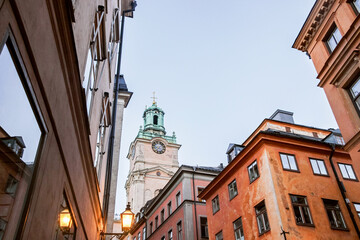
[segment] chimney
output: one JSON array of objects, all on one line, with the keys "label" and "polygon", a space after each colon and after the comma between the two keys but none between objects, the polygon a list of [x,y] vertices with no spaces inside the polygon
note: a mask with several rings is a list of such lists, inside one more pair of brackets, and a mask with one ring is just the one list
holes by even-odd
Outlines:
[{"label": "chimney", "polygon": [[286,111],[279,109],[277,109],[271,117],[270,115],[270,119],[279,121],[283,122],[290,123],[294,124],[293,113],[293,112]]}]

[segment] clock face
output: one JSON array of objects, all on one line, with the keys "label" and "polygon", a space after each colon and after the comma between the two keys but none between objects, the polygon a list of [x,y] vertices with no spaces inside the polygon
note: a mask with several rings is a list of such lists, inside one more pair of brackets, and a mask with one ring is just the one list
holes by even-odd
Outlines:
[{"label": "clock face", "polygon": [[159,141],[154,141],[152,144],[152,148],[155,153],[161,154],[165,152],[166,148],[164,144],[165,143],[163,143]]}]

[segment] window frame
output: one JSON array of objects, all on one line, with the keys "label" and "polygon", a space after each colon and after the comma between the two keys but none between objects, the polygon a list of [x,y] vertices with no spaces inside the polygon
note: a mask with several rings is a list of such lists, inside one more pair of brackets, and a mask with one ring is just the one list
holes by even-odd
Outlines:
[{"label": "window frame", "polygon": [[[353,9],[356,15],[359,15],[360,11],[360,1],[356,0],[348,0],[348,1]],[[359,7],[357,7],[355,3],[353,2],[355,2],[358,1],[359,3]]]},{"label": "window frame", "polygon": [[[224,238],[223,237],[223,233],[221,229],[219,232],[215,234],[215,240],[223,240]],[[221,233],[221,238],[217,238],[220,236]]]},{"label": "window frame", "polygon": [[[260,176],[260,173],[257,161],[257,159],[256,159],[247,167],[248,173],[250,184],[257,180]],[[256,165],[257,171],[257,175],[255,179],[254,177],[253,181],[250,176],[250,166],[252,170],[253,164],[255,167],[254,162]]]},{"label": "window frame", "polygon": [[172,201],[169,201],[167,205],[168,215],[169,218],[172,213],[173,213],[172,208]]},{"label": "window frame", "polygon": [[[338,200],[328,199],[322,198],[324,207],[326,212],[327,217],[329,221],[330,227],[331,229],[342,230],[348,231],[349,230],[346,223],[340,207],[339,202]],[[339,212],[342,219],[342,221],[345,227],[334,227],[331,223],[331,221],[328,214],[327,210],[336,210],[334,211]],[[337,203],[338,209],[335,208],[337,207],[327,207],[325,201],[332,201]],[[332,217],[334,217],[334,215],[332,212]],[[337,219],[332,219],[335,220]],[[336,224],[336,221],[335,222]]]},{"label": "window frame", "polygon": [[[219,213],[220,208],[219,195],[216,195],[212,200],[212,209],[213,215],[217,213],[218,211]],[[214,202],[217,203],[215,206],[217,206],[216,210],[214,207]],[[216,199],[218,200],[215,200]]]},{"label": "window frame", "polygon": [[[228,188],[229,198],[230,201],[238,195],[238,193],[236,179],[233,180],[233,181],[228,184]],[[236,186],[233,188],[235,193],[232,197],[231,194],[231,189],[230,191],[231,186],[235,185],[233,186]]]},{"label": "window frame", "polygon": [[[323,41],[326,46],[327,49],[330,55],[334,52],[336,48],[342,40],[343,36],[340,31],[340,30],[335,22],[334,22],[329,29],[327,33],[326,33],[324,38]],[[329,42],[329,40],[333,37],[335,39],[336,45],[334,48],[335,49],[331,49]],[[341,37],[340,39],[336,39],[334,34],[336,31],[337,30],[338,30]]]},{"label": "window frame", "polygon": [[[329,173],[324,160],[315,158],[309,157],[309,162],[314,175],[321,176],[330,177]],[[323,162],[326,173],[327,174],[321,174],[320,168],[317,162],[319,161]],[[316,162],[320,173],[316,173],[315,174],[314,169],[312,165],[311,160],[317,161]]]},{"label": "window frame", "polygon": [[[239,240],[237,239],[237,235],[236,234],[238,230],[240,230],[239,235],[240,233],[240,240],[245,239],[244,230],[243,231],[242,217],[240,217],[234,221],[233,222],[234,234],[235,240]],[[240,222],[239,227],[235,228],[236,227],[235,223],[238,221],[240,220]]]},{"label": "window frame", "polygon": [[201,193],[205,188],[206,187],[198,186],[197,187],[197,201],[204,202],[206,202],[206,200],[198,197],[198,195],[202,194]]},{"label": "window frame", "polygon": [[[360,220],[360,203],[356,202],[353,202],[353,204],[355,211],[357,214]],[[359,210],[357,210],[355,205],[358,205],[359,206]]]},{"label": "window frame", "polygon": [[178,240],[182,240],[183,239],[182,228],[182,221],[180,221],[182,220],[178,221],[176,225],[177,227],[177,238]]},{"label": "window frame", "polygon": [[160,226],[165,220],[165,209],[163,208],[160,212]]},{"label": "window frame", "polygon": [[176,201],[176,208],[178,208],[181,204],[181,193],[182,192],[178,191],[175,197]]},{"label": "window frame", "polygon": [[[201,216],[199,217],[200,229],[200,237],[204,239],[208,239],[209,238],[208,225],[208,221],[206,216]],[[201,220],[204,219],[206,220],[206,222],[204,225]],[[205,235],[203,235],[203,228],[202,230],[203,226],[205,228],[204,231]]]},{"label": "window frame", "polygon": [[356,83],[359,83],[360,85],[360,74],[358,71],[357,75],[355,75],[350,84],[346,87],[345,88],[355,109],[359,116],[360,118],[360,103],[358,107],[356,101],[356,100],[360,99],[360,93],[356,96],[352,96],[354,95],[352,91],[352,87],[356,85]]},{"label": "window frame", "polygon": [[[269,219],[267,214],[266,203],[265,205],[265,200],[263,200],[260,202],[254,207],[256,219],[259,235],[260,236],[271,230]],[[261,231],[259,224],[259,216],[261,216],[262,222],[264,226],[264,231]],[[261,205],[264,205],[264,209],[259,209],[262,211],[260,211],[256,209],[261,207]],[[265,215],[266,213],[266,219],[268,223],[268,227],[266,230],[266,226]]]},{"label": "window frame", "polygon": [[[288,171],[295,172],[301,173],[300,172],[297,162],[296,158],[294,154],[285,153],[283,152],[279,152],[280,160],[284,171]],[[296,169],[291,169],[290,161],[289,160],[288,156],[290,156],[294,157],[294,158]],[[290,168],[285,168],[282,160],[282,155],[285,156],[286,156],[288,163]]]},{"label": "window frame", "polygon": [[[35,182],[37,178],[39,166],[43,154],[42,153],[47,139],[48,129],[42,112],[39,103],[42,99],[41,95],[37,96],[32,84],[37,81],[36,76],[34,76],[34,67],[30,64],[25,64],[23,59],[29,56],[28,55],[27,51],[21,51],[18,46],[23,43],[21,38],[16,39],[10,28],[8,27],[5,31],[0,43],[0,55],[5,47],[7,47],[14,65],[17,71],[19,79],[25,93],[40,132],[39,140],[33,162],[34,165],[32,174],[30,177],[24,198],[22,200],[21,208],[19,211],[19,215],[17,218],[17,231],[13,235],[14,238],[19,238],[23,232],[27,218],[27,214],[30,208],[31,197],[36,189]],[[13,23],[9,19],[9,26]]]},{"label": "window frame", "polygon": [[[337,164],[342,177],[343,177],[344,180],[356,181],[357,182],[359,181],[352,165],[353,164],[350,164],[338,162]],[[350,178],[350,175],[348,174],[349,176],[349,178],[345,177],[344,176],[342,171],[340,167],[340,165],[344,165],[345,167],[346,172],[348,173],[348,169],[347,170],[346,166],[350,166],[355,178],[356,179]]]},{"label": "window frame", "polygon": [[[314,223],[312,215],[310,209],[308,201],[306,196],[299,195],[293,194],[289,194],[290,198],[290,202],[291,202],[293,209],[295,220],[296,225],[303,226],[308,226],[313,227],[315,226]],[[306,204],[297,203],[292,201],[292,196],[296,197],[300,197],[305,199]],[[304,208],[307,208],[311,223],[308,223],[304,222],[305,220],[304,216],[303,218],[304,212]],[[295,211],[295,207],[298,207],[299,209],[300,214],[302,219],[302,223],[299,223],[296,219],[297,217]]]},{"label": "window frame", "polygon": [[159,226],[159,219],[158,214],[155,218],[155,231]]},{"label": "window frame", "polygon": [[173,232],[171,228],[168,232],[168,240],[173,240]]}]

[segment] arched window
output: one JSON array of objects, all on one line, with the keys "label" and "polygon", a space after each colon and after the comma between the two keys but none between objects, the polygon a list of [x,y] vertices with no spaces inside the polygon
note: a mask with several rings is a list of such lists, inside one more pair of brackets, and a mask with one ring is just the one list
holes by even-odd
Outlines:
[{"label": "arched window", "polygon": [[156,115],[154,115],[153,120],[154,125],[158,125],[158,116]]}]

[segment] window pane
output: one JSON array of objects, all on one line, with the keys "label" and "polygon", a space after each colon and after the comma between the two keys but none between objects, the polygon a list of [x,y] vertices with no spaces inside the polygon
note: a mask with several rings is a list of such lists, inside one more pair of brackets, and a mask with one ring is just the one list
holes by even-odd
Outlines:
[{"label": "window pane", "polygon": [[316,174],[320,174],[320,171],[316,160],[311,159],[310,161],[311,163],[312,169],[313,167],[313,172]]},{"label": "window pane", "polygon": [[339,164],[339,167],[343,177],[345,178],[349,178],[349,176],[347,172],[344,164]]},{"label": "window pane", "polygon": [[357,212],[360,212],[360,204],[354,204],[354,206]]},{"label": "window pane", "polygon": [[281,157],[281,159],[283,166],[284,169],[290,169],[290,167],[287,156],[282,154],[280,155]]},{"label": "window pane", "polygon": [[346,165],[347,172],[349,176],[349,178],[354,179],[356,179],[354,172],[351,165]]},{"label": "window pane", "polygon": [[295,157],[290,155],[288,155],[288,157],[291,169],[293,170],[297,170],[296,162],[295,161]]},{"label": "window pane", "polygon": [[340,32],[338,28],[337,27],[333,33],[334,38],[335,38],[336,43],[337,45],[340,41],[342,37]]},{"label": "window pane", "polygon": [[303,223],[303,221],[300,210],[300,207],[296,206],[294,206],[294,211],[296,222],[297,224],[301,223],[299,224]]},{"label": "window pane", "polygon": [[329,40],[327,42],[329,47],[331,51],[332,52],[335,48],[337,45],[337,44],[333,36],[331,36]]},{"label": "window pane", "polygon": [[327,172],[325,165],[323,161],[317,161],[317,163],[320,169],[321,174],[326,175],[328,175]]},{"label": "window pane", "polygon": [[353,3],[356,8],[359,13],[360,11],[360,1],[358,0],[354,0]]},{"label": "window pane", "polygon": [[353,85],[350,89],[352,91],[350,91],[353,97],[354,98],[355,98],[359,95],[360,91],[360,83],[359,78]]},{"label": "window pane", "polygon": [[309,208],[307,207],[303,207],[304,221],[304,222],[308,224],[312,224],[312,220]]},{"label": "window pane", "polygon": [[[27,192],[32,175],[36,156],[42,132],[37,122],[36,117],[30,103],[33,101],[29,99],[25,91],[24,86],[26,86],[25,79],[21,79],[12,58],[9,46],[6,43],[0,53],[0,149],[0,196],[1,200],[0,211],[1,215],[0,228],[0,234],[6,234],[7,226],[17,226],[22,212],[22,207],[26,199]],[[7,239],[16,239],[10,233]],[[26,72],[22,72],[20,75],[27,75]],[[23,71],[20,66],[18,71]],[[14,53],[14,59],[16,58]]]}]

